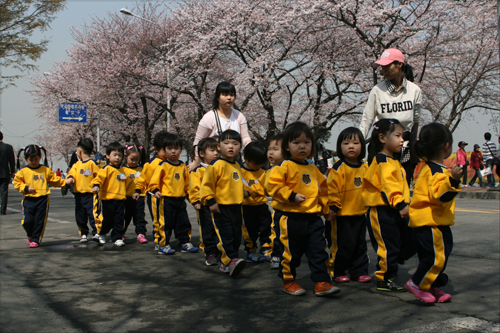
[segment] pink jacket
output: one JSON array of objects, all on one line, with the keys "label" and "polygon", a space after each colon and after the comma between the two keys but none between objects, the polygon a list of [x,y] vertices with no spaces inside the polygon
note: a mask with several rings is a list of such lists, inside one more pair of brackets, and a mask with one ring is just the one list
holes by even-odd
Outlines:
[{"label": "pink jacket", "polygon": [[[200,121],[196,133],[193,145],[197,145],[201,139],[216,135],[218,131],[217,128],[217,124],[215,116],[215,112],[209,110],[203,117]],[[244,146],[251,141],[248,131],[247,121],[244,115],[240,112],[232,108],[233,115],[234,115],[239,126],[239,130],[235,129],[238,133],[239,132],[242,138],[243,146]],[[228,128],[222,128],[222,131],[226,130]],[[197,148],[194,153],[197,155]]]},{"label": "pink jacket", "polygon": [[467,155],[467,154],[464,149],[459,149],[456,154],[457,158],[457,164],[462,166],[466,165]]}]

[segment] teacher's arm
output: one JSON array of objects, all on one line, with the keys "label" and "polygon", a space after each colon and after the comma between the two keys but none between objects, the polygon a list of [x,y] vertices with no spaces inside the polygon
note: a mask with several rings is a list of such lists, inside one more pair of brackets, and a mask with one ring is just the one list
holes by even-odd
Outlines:
[{"label": "teacher's arm", "polygon": [[367,140],[368,140],[367,136],[369,132],[374,120],[376,116],[376,97],[374,91],[375,88],[371,90],[367,103],[364,110],[359,128],[363,135],[366,141]]},{"label": "teacher's arm", "polygon": [[413,125],[412,132],[416,135],[417,135],[419,126],[420,118],[420,114],[422,107],[422,99],[421,90],[419,89],[417,93],[416,93],[414,105],[415,105],[413,121]]},{"label": "teacher's arm", "polygon": [[[193,171],[196,167],[200,165],[201,160],[198,154],[198,149],[197,144],[203,139],[209,137],[212,131],[211,124],[213,125],[209,118],[209,114],[214,112],[209,112],[201,119],[196,132],[195,137],[193,144],[195,148],[194,152],[195,156],[192,163],[187,166],[189,171]],[[215,120],[215,118],[212,119]]]}]

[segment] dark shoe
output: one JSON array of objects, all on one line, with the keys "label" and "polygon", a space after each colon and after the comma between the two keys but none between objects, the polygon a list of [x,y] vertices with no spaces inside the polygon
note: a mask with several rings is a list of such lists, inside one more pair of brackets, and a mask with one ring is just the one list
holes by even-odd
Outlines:
[{"label": "dark shoe", "polygon": [[0,215],[7,215],[6,212],[1,212]]},{"label": "dark shoe", "polygon": [[405,285],[401,282],[397,276],[392,276],[394,277],[389,278],[384,281],[377,281],[377,290],[382,291],[395,291],[399,292],[406,291]]}]

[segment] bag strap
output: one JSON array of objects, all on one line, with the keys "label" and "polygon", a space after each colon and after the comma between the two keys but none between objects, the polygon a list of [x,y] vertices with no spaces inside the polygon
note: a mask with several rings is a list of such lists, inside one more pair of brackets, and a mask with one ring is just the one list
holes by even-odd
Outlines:
[{"label": "bag strap", "polygon": [[222,133],[222,129],[219,117],[217,110],[213,110],[216,121],[218,133],[219,137]]},{"label": "bag strap", "polygon": [[494,160],[495,156],[496,157],[492,152],[490,147],[488,143],[488,142],[487,140],[486,144],[488,148],[488,149],[490,152]]}]

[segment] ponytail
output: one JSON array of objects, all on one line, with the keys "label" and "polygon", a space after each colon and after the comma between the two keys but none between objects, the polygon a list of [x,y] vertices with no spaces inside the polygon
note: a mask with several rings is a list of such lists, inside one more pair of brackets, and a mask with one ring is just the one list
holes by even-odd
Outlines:
[{"label": "ponytail", "polygon": [[21,151],[22,153],[25,149],[25,147],[21,148],[18,152],[17,156],[17,160],[16,164],[17,170],[20,170],[20,157]]},{"label": "ponytail", "polygon": [[403,63],[402,70],[405,77],[408,81],[414,82],[414,78],[413,67],[407,63],[405,63],[407,62]]},{"label": "ponytail", "polygon": [[35,144],[31,144],[27,146],[22,148],[18,151],[17,158],[17,166],[16,164],[18,171],[20,168],[20,158],[21,152],[24,152],[24,157],[26,160],[31,157],[34,156],[39,156],[41,159],[41,154],[43,150],[44,156],[44,164],[46,167],[48,163],[46,150],[43,146],[33,145]]}]

